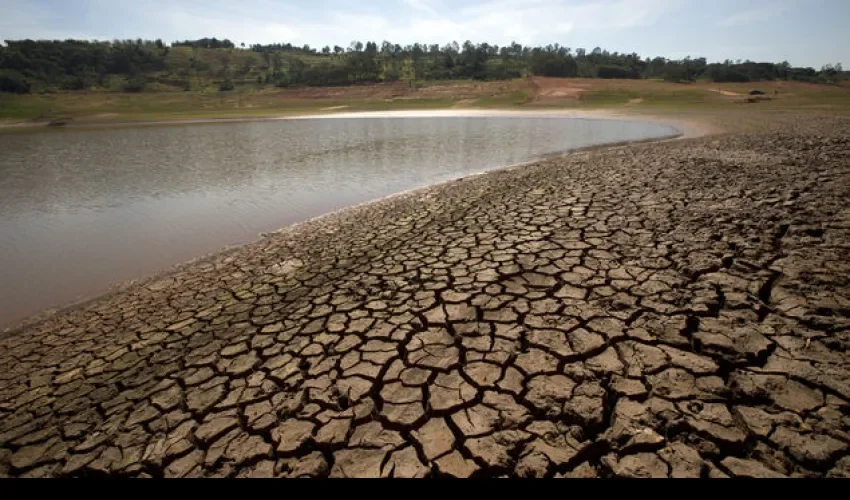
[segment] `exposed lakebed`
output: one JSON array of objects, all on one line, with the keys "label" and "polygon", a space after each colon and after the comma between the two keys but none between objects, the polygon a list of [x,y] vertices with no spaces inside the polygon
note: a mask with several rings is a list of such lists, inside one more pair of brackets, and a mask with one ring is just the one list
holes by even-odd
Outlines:
[{"label": "exposed lakebed", "polygon": [[679,133],[670,126],[646,122],[550,116],[391,116],[379,115],[236,123],[102,129],[70,129],[0,135],[0,329],[47,308],[59,306],[106,290],[111,284],[139,277],[229,245],[255,240],[259,234],[350,205],[411,189],[529,160],[546,154],[599,144],[665,137]]}]

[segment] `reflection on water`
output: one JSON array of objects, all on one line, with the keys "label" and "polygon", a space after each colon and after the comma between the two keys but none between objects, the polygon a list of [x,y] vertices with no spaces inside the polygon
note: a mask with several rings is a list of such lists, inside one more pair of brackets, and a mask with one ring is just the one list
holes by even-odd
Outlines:
[{"label": "reflection on water", "polygon": [[62,130],[0,135],[0,328],[39,311],[102,291],[111,283],[138,277],[225,246],[255,240],[259,232],[271,230],[345,206],[492,168],[528,160],[542,154],[607,142],[666,136],[676,131],[664,125],[620,121],[538,117],[392,118],[321,119],[89,130]]}]

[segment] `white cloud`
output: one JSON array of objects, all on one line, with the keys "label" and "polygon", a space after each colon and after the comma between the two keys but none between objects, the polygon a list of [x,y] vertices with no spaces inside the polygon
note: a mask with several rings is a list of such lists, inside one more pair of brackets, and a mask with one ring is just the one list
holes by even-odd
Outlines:
[{"label": "white cloud", "polygon": [[[724,0],[716,3],[699,0],[375,0],[360,3],[347,0],[325,0],[319,3],[302,0],[119,0],[0,0],[0,39],[45,38],[53,39],[78,38],[87,39],[140,38],[170,41],[211,36],[230,39],[236,43],[290,43],[315,47],[339,45],[346,47],[354,40],[381,42],[385,40],[404,45],[410,43],[488,42],[504,46],[514,41],[527,45],[557,43],[572,47],[594,47],[672,57],[692,48],[691,55],[788,59],[796,64],[816,56],[817,66],[828,60],[846,59],[847,33],[841,30],[833,9],[814,9],[824,22],[824,31],[800,24],[794,39],[778,34],[794,12],[808,6],[803,0]],[[718,50],[718,43],[730,45],[730,49]],[[814,33],[802,41],[802,32]],[[733,29],[744,24],[753,29]]]},{"label": "white cloud", "polygon": [[587,2],[551,2],[547,0],[500,0],[493,2],[482,3],[461,10],[460,17],[471,15],[474,19],[495,12],[505,13],[509,17],[517,22],[529,25],[539,31],[543,31],[554,23],[572,23],[581,30],[592,30],[626,28],[651,25],[663,18],[663,16],[685,4],[687,0],[599,0]]},{"label": "white cloud", "polygon": [[421,11],[433,16],[437,16],[438,15],[435,9],[425,0],[403,0],[408,6],[415,10]]},{"label": "white cloud", "polygon": [[748,10],[742,11],[727,17],[718,22],[717,25],[723,27],[732,27],[747,24],[762,17],[764,17],[765,13],[763,9],[752,9]]},{"label": "white cloud", "polygon": [[[259,0],[236,2],[221,0],[154,0],[126,3],[115,0],[81,0],[77,9],[85,13],[75,18],[83,22],[66,21],[64,35],[79,36],[93,26],[105,31],[103,38],[162,38],[168,41],[209,36],[226,37],[236,42],[255,43],[289,42],[298,45],[322,46],[326,44],[347,46],[352,40],[390,41],[402,44],[417,42],[440,43],[469,40],[503,45],[515,41],[525,44],[567,43],[558,37],[581,31],[612,30],[651,25],[687,0],[494,0],[458,6],[445,4],[438,0],[403,0],[392,5],[318,4],[309,8],[298,7],[287,1]],[[23,6],[25,10],[0,20],[0,35],[8,38],[43,37],[54,31],[51,27],[62,24],[57,15],[27,0],[0,0],[4,14]],[[4,8],[12,3],[17,8]]]},{"label": "white cloud", "polygon": [[248,44],[255,41],[272,42],[289,42],[304,37],[304,33],[299,29],[297,25],[268,20],[261,23],[234,23],[232,19],[224,16],[206,15],[199,15],[195,13],[176,11],[164,15],[160,21],[168,26],[164,31],[175,34],[171,36],[163,36],[167,41],[211,37],[226,38],[236,41],[243,41]]},{"label": "white cloud", "polygon": [[685,0],[599,0],[588,2],[554,2],[547,0],[500,0],[469,5],[455,11],[420,0],[404,0],[412,8],[434,14],[427,17],[390,16],[379,14],[364,14],[355,12],[335,13],[326,16],[325,22],[300,25],[303,36],[297,43],[346,43],[353,39],[389,40],[403,44],[416,42],[441,43],[470,40],[477,42],[485,41],[502,45],[515,41],[525,44],[565,42],[557,38],[572,32],[619,29],[652,25],[666,14],[682,5]]},{"label": "white cloud", "polygon": [[794,9],[800,3],[796,0],[788,0],[780,2],[772,2],[756,8],[746,9],[728,16],[720,20],[717,25],[721,27],[732,27],[745,25],[764,20],[766,18],[784,14]]},{"label": "white cloud", "polygon": [[25,0],[0,0],[0,38],[13,40],[20,39],[55,39],[62,40],[71,38],[89,40],[110,38],[108,36],[81,30],[62,28],[53,28],[49,26],[60,21],[61,17],[54,11],[44,6],[29,2]]}]

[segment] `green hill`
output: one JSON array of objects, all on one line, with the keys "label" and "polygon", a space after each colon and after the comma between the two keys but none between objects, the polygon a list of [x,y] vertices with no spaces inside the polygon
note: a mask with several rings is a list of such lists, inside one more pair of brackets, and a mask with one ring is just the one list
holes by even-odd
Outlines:
[{"label": "green hill", "polygon": [[605,78],[661,78],[671,81],[693,81],[697,79],[740,82],[777,79],[831,83],[847,75],[839,65],[823,67],[820,71],[810,68],[793,68],[787,63],[726,62],[710,64],[703,58],[672,60],[605,51],[599,48],[589,51],[552,45],[544,47],[529,47],[514,43],[508,46],[472,43],[439,45],[412,44],[404,47],[386,42],[382,44],[354,42],[347,48],[326,46],[320,50],[283,44],[236,47],[230,41],[212,38],[166,44],[161,41],[129,40],[107,42],[70,40],[60,41],[7,40],[0,48],[0,91],[18,93],[48,93],[59,90],[147,91],[226,90],[251,86],[340,86],[368,82],[395,81],[430,81],[459,79],[504,80],[532,74],[542,76]]}]

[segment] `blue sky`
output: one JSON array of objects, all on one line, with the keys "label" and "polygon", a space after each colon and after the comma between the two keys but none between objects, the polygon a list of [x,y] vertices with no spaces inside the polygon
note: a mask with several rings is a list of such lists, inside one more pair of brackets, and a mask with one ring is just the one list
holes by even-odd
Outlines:
[{"label": "blue sky", "polygon": [[172,40],[214,36],[248,44],[282,42],[320,47],[326,44],[347,47],[352,40],[400,43],[488,42],[503,45],[515,41],[525,44],[559,43],[569,47],[601,48],[650,56],[677,58],[690,55],[716,61],[729,58],[774,61],[788,60],[793,65],[815,66],[838,62],[850,65],[850,0],[472,0],[468,1],[438,0],[319,1],[299,0],[0,0],[0,39],[84,38],[91,39],[138,38]]}]

